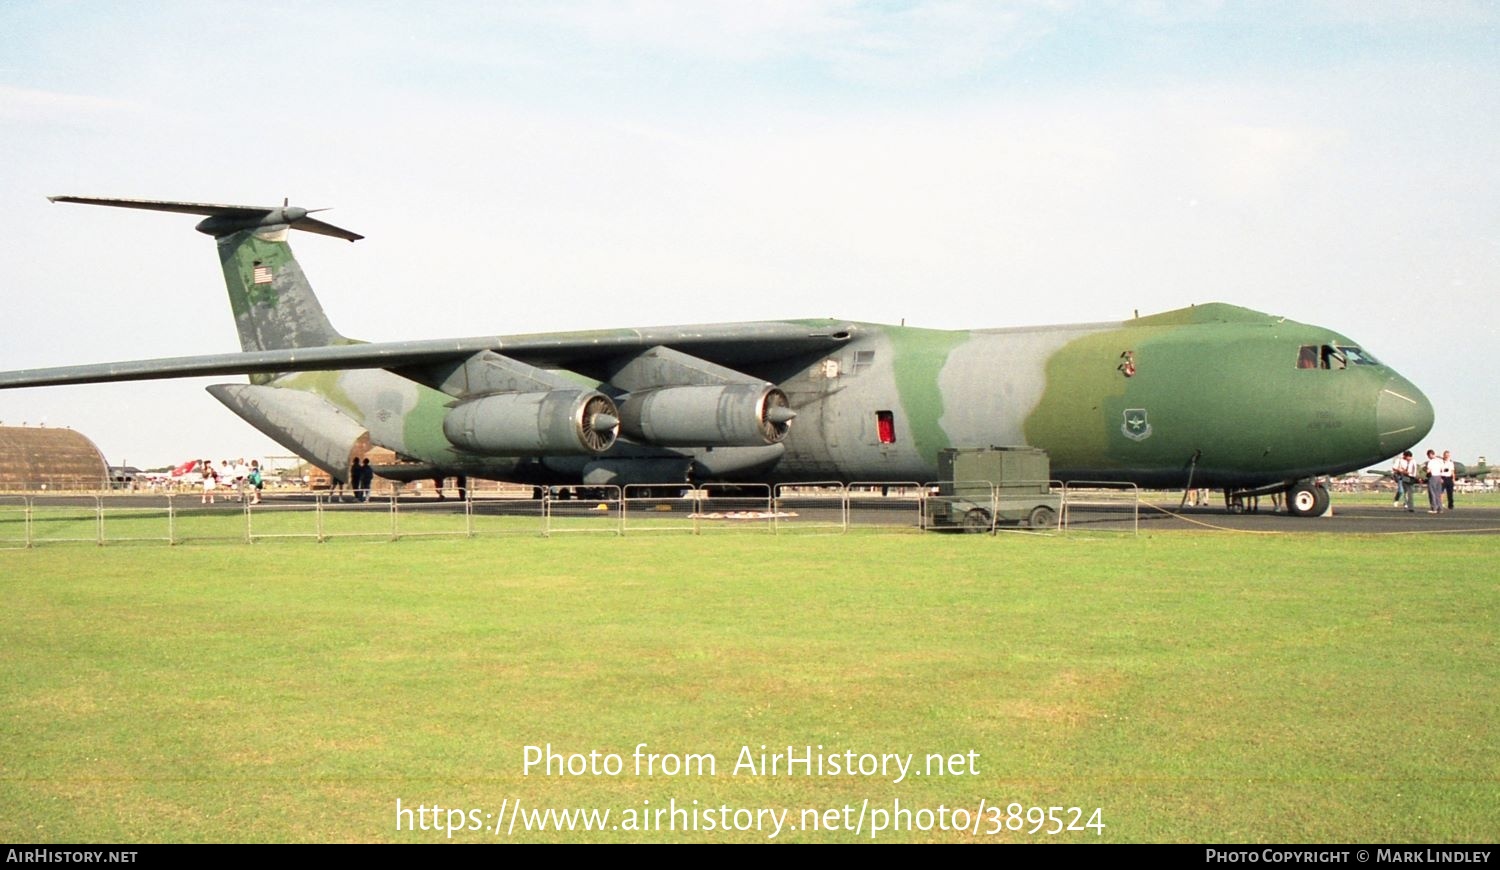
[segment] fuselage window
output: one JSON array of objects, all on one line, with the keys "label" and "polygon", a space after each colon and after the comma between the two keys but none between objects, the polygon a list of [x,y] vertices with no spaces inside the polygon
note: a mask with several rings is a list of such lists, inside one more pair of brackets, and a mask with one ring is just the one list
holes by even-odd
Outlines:
[{"label": "fuselage window", "polygon": [[888,410],[876,411],[877,432],[878,440],[880,444],[893,444],[896,440],[893,412]]},{"label": "fuselage window", "polygon": [[1319,355],[1318,346],[1305,345],[1300,347],[1297,362],[1297,369],[1314,369],[1319,368]]}]

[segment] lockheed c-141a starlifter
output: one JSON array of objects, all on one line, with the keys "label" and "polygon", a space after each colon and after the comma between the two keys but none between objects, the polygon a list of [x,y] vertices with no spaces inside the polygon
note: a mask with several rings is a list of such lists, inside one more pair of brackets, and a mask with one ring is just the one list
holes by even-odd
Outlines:
[{"label": "lockheed c-141a starlifter", "polygon": [[1331,330],[1216,302],[1115,323],[949,331],[828,320],[799,320],[375,343],[347,339],[333,328],[286,241],[292,228],[354,241],[362,237],[311,217],[307,209],[54,196],[59,201],[204,215],[196,229],[215,237],[243,352],[0,373],[3,388],[210,375],[249,374],[249,382],[208,386],[215,398],[280,444],[339,479],[372,446],[388,447],[401,461],[376,470],[394,480],[463,475],[540,485],[661,483],[935,480],[941,449],[1026,444],[1048,450],[1057,480],[1129,482],[1148,488],[1222,488],[1232,504],[1251,494],[1284,493],[1293,514],[1321,514],[1329,498],[1315,478],[1373,465],[1417,443],[1433,425],[1433,408],[1418,388],[1351,340]]}]

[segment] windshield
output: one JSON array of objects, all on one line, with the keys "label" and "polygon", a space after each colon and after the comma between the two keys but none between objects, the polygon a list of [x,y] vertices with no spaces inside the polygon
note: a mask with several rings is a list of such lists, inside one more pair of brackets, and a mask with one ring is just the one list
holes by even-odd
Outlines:
[{"label": "windshield", "polygon": [[1350,365],[1380,365],[1377,360],[1359,347],[1349,346],[1339,346],[1338,351],[1342,353]]}]

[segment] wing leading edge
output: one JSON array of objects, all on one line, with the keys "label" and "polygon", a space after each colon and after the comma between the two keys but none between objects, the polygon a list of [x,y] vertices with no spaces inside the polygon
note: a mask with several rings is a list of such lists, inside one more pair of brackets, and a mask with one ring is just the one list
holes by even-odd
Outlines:
[{"label": "wing leading edge", "polygon": [[568,368],[656,346],[667,346],[726,366],[751,365],[836,348],[849,340],[858,327],[844,322],[830,321],[823,324],[763,322],[562,333],[353,344],[125,361],[0,372],[0,389],[210,376],[361,369],[395,369],[460,361],[485,350],[494,352],[538,366]]}]

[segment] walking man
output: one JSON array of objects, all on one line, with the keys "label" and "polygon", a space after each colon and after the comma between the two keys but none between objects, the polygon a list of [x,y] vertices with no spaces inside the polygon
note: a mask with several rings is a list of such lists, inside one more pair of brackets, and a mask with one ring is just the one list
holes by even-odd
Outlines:
[{"label": "walking man", "polygon": [[1401,507],[1404,498],[1405,508],[1409,513],[1414,510],[1413,503],[1414,491],[1416,480],[1416,464],[1409,449],[1393,462],[1392,475],[1396,484],[1396,492],[1392,507]]}]

